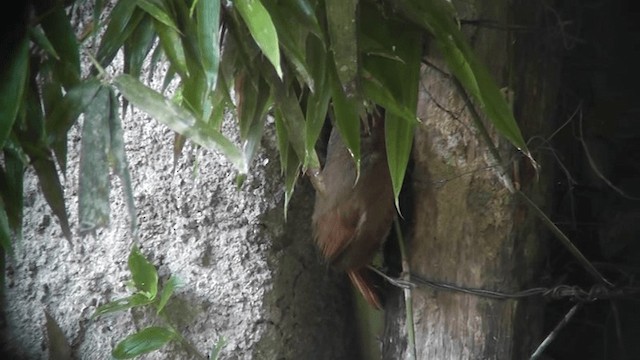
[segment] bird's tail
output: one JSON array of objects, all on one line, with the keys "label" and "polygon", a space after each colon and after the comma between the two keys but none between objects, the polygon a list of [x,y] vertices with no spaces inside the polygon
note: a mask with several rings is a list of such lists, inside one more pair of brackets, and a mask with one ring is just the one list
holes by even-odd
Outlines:
[{"label": "bird's tail", "polygon": [[367,268],[360,268],[362,269],[352,270],[348,271],[348,275],[354,285],[359,291],[367,302],[372,306],[377,309],[382,309],[380,298],[377,292],[374,288],[371,280],[367,274]]}]

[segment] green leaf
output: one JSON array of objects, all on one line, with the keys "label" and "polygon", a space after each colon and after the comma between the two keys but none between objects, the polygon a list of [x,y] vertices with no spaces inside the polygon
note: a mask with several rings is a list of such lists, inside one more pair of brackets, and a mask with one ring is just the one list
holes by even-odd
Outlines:
[{"label": "green leaf", "polygon": [[216,343],[216,344],[212,350],[209,357],[210,360],[217,360],[219,359],[222,348],[226,345],[226,342],[224,337],[220,337]]},{"label": "green leaf", "polygon": [[140,20],[135,29],[127,39],[124,44],[125,61],[126,67],[124,71],[135,77],[139,77],[142,69],[143,63],[148,54],[153,46],[156,36],[155,29],[153,25],[152,17],[146,16]]},{"label": "green leaf", "polygon": [[24,37],[20,42],[12,54],[5,54],[1,56],[10,56],[6,68],[0,70],[0,148],[2,148],[10,133],[18,113],[18,110],[23,100],[23,96],[27,79],[29,61],[28,56],[29,43],[28,38]]},{"label": "green leaf", "polygon": [[26,161],[22,158],[26,156],[18,149],[18,145],[9,140],[4,149],[4,163],[6,172],[0,169],[0,196],[5,200],[4,204],[8,219],[9,225],[18,238],[21,239],[22,230],[23,208],[24,197],[23,192],[24,173]]},{"label": "green leaf", "polygon": [[262,4],[259,0],[236,0],[234,4],[248,28],[253,38],[264,54],[274,67],[279,77],[282,78],[283,75],[280,63],[279,43],[277,33],[274,25],[269,14]]},{"label": "green leaf", "polygon": [[116,300],[105,304],[98,307],[95,312],[90,319],[95,319],[101,316],[130,309],[136,307],[144,306],[149,304],[155,301],[142,294],[138,293],[128,297]]},{"label": "green leaf", "polygon": [[308,43],[308,53],[309,65],[312,75],[315,80],[316,88],[315,92],[310,93],[307,100],[305,130],[305,155],[303,167],[318,170],[320,166],[315,149],[316,143],[326,119],[329,103],[331,96],[331,88],[329,83],[327,69],[328,55],[323,45],[319,40],[311,38]]},{"label": "green leaf", "polygon": [[60,60],[60,56],[57,53],[53,45],[46,36],[44,32],[41,27],[29,27],[29,34],[33,42],[56,60]]},{"label": "green leaf", "polygon": [[176,339],[177,335],[170,329],[162,327],[149,327],[127,337],[116,345],[112,352],[112,356],[117,359],[128,359],[160,349],[170,341]]},{"label": "green leaf", "polygon": [[335,123],[341,135],[342,139],[349,150],[353,158],[356,165],[357,172],[359,175],[360,163],[360,128],[359,105],[355,100],[347,97],[341,86],[334,69],[329,74],[333,103],[333,114]]},{"label": "green leaf", "polygon": [[226,138],[218,131],[212,128],[203,122],[197,121],[189,111],[164,98],[161,94],[147,87],[131,76],[124,74],[119,76],[115,80],[115,84],[118,89],[126,98],[140,109],[175,131],[190,138],[195,142],[207,148],[220,150],[234,165],[241,173],[245,173],[249,170],[242,154],[234,144]]},{"label": "green leaf", "polygon": [[278,147],[280,156],[281,168],[285,178],[285,192],[284,215],[285,219],[287,219],[288,211],[288,205],[294,190],[296,182],[300,172],[300,168],[301,164],[291,143],[286,127],[283,114],[281,110],[277,109],[275,115],[276,130],[278,141]]},{"label": "green leaf", "polygon": [[189,76],[187,61],[184,50],[182,40],[178,31],[154,19],[154,26],[158,34],[160,41],[160,43],[167,57],[178,73],[185,78]]},{"label": "green leaf", "polygon": [[450,4],[444,0],[422,2],[402,0],[399,3],[404,14],[432,33],[451,71],[484,111],[497,130],[515,146],[529,156],[529,152],[516,121],[508,104],[489,72],[477,59],[454,20]]},{"label": "green leaf", "polygon": [[93,100],[100,86],[100,82],[96,79],[92,78],[75,86],[69,90],[53,110],[46,120],[45,125],[47,136],[47,141],[53,149],[63,172],[66,172],[66,153],[67,133],[78,117]]},{"label": "green leaf", "polygon": [[45,310],[46,327],[47,335],[47,340],[49,351],[49,359],[70,360],[72,359],[72,351],[64,333],[54,318]]},{"label": "green leaf", "polygon": [[196,21],[198,45],[200,50],[202,64],[207,80],[207,85],[208,92],[212,92],[216,87],[220,57],[219,37],[220,17],[220,0],[211,0],[209,1],[198,1],[197,5],[197,17]]},{"label": "green leaf", "polygon": [[356,35],[357,25],[356,17],[357,9],[357,0],[325,0],[329,35],[338,78],[348,98],[357,97],[356,78],[358,74],[358,56],[357,52],[358,46],[358,40]]},{"label": "green leaf", "polygon": [[109,192],[110,188],[108,155],[110,144],[109,120],[111,107],[108,87],[101,87],[98,91],[91,104],[85,112],[81,140],[81,150],[78,197],[80,230],[81,234],[94,231],[96,228],[106,226],[109,221],[110,206],[109,199]]},{"label": "green leaf", "polygon": [[[40,85],[42,106],[44,113],[49,114],[57,107],[63,98],[62,85],[55,77],[53,67],[53,60],[45,61],[40,64],[40,68],[38,76],[41,81]],[[38,99],[38,96],[34,97]]]},{"label": "green leaf", "polygon": [[33,153],[28,154],[32,160],[32,164],[37,174],[42,191],[47,201],[53,212],[59,219],[62,231],[64,235],[71,245],[72,236],[65,205],[63,189],[61,185],[55,165],[48,152],[42,150],[43,155],[37,155]]},{"label": "green leaf", "polygon": [[[295,71],[313,92],[315,88],[314,80],[309,71],[305,58],[306,40],[308,36],[308,32],[298,20],[300,19],[292,16],[291,2],[279,3],[275,3],[271,1],[266,1],[265,5],[272,18],[275,27],[277,31],[279,41],[288,62],[292,64]],[[289,6],[284,5],[289,3]]]},{"label": "green leaf", "polygon": [[155,299],[158,288],[158,275],[155,266],[149,262],[139,250],[137,246],[134,245],[128,259],[128,265],[135,285],[138,291],[150,299]]},{"label": "green leaf", "polygon": [[305,159],[305,121],[304,116],[296,95],[293,93],[293,89],[287,89],[283,83],[274,76],[267,79],[271,86],[275,98],[277,109],[281,114],[283,123],[287,131],[289,143],[292,145],[299,159]]},{"label": "green leaf", "polygon": [[[0,197],[0,248],[1,246],[0,253],[2,250],[11,256],[13,256],[13,251],[12,246],[11,235],[8,218],[5,209],[5,204]],[[4,278],[4,267],[0,271],[2,277]],[[1,288],[0,292],[3,292],[4,288]],[[0,256],[4,256],[3,252]]]},{"label": "green leaf", "polygon": [[55,5],[51,8],[44,9],[37,15],[42,16],[41,25],[44,32],[58,55],[60,60],[55,63],[55,71],[58,77],[63,84],[67,88],[76,84],[80,81],[80,66],[79,49],[74,30],[66,13],[61,3]]},{"label": "green leaf", "polygon": [[173,294],[176,288],[180,287],[182,284],[179,278],[175,276],[171,276],[167,282],[163,287],[161,294],[160,299],[157,306],[157,315],[162,311]]},{"label": "green leaf", "polygon": [[415,127],[415,123],[410,123],[398,116],[392,113],[387,113],[385,117],[385,138],[386,143],[387,159],[393,187],[395,204],[399,213],[400,211],[399,202],[398,198],[402,187],[409,158],[411,154]]},{"label": "green leaf", "polygon": [[120,0],[113,9],[109,17],[109,24],[101,40],[100,46],[95,57],[102,67],[105,67],[111,63],[117,52],[123,45],[125,41],[131,34],[145,15],[145,12],[135,8],[137,1],[125,0]]},{"label": "green leaf", "polygon": [[161,0],[137,0],[136,4],[155,19],[179,33],[180,31],[170,13],[170,10],[166,8],[165,3]]},{"label": "green leaf", "polygon": [[129,169],[129,165],[126,156],[123,132],[120,118],[118,110],[119,102],[114,92],[113,88],[109,88],[110,102],[110,108],[108,121],[109,125],[110,141],[110,150],[109,154],[115,174],[119,176],[121,181],[129,215],[131,231],[134,235],[137,231],[137,219],[133,191]]},{"label": "green leaf", "polygon": [[419,30],[403,21],[383,15],[376,6],[361,8],[361,39],[360,44],[375,44],[376,53],[362,53],[364,94],[386,109],[385,122],[387,159],[392,182],[396,207],[400,212],[398,198],[401,190],[412,146],[414,130],[417,120],[416,116],[420,75],[422,39]]},{"label": "green leaf", "polygon": [[249,165],[252,161],[256,153],[262,137],[264,127],[265,117],[268,109],[271,104],[270,99],[270,88],[261,76],[258,80],[257,88],[255,88],[251,81],[246,81],[247,84],[244,87],[244,110],[238,106],[238,112],[243,116],[239,116],[241,135],[241,139],[243,143],[244,162]]}]

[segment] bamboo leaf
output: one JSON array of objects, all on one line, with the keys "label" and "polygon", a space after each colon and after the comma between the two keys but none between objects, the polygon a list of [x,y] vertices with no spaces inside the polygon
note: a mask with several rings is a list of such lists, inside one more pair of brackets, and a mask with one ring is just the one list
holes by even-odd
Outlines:
[{"label": "bamboo leaf", "polygon": [[163,287],[161,294],[160,299],[157,306],[157,314],[159,314],[164,308],[173,294],[176,288],[180,287],[182,284],[179,278],[175,276],[171,276],[167,282]]},{"label": "bamboo leaf", "polygon": [[105,304],[98,307],[93,315],[92,315],[91,319],[95,319],[101,316],[130,309],[131,308],[147,305],[154,301],[143,294],[137,293],[128,297],[116,300]]},{"label": "bamboo leaf", "polygon": [[305,155],[303,168],[319,170],[320,166],[315,149],[315,145],[320,134],[326,118],[331,94],[331,89],[326,68],[327,68],[328,57],[324,47],[319,40],[313,39],[309,39],[308,54],[309,66],[316,85],[316,91],[309,94],[306,105],[305,140]]},{"label": "bamboo leaf", "polygon": [[109,153],[114,171],[120,178],[130,219],[130,229],[134,235],[137,231],[137,219],[133,191],[129,169],[129,165],[127,159],[125,149],[124,139],[120,116],[118,110],[119,103],[117,98],[113,89],[109,88],[110,107],[108,120],[110,139]]},{"label": "bamboo leaf", "polygon": [[165,4],[162,0],[137,0],[136,5],[142,9],[156,20],[167,26],[176,32],[180,33],[180,31]]},{"label": "bamboo leaf", "polygon": [[178,32],[170,27],[154,19],[154,26],[160,40],[160,43],[167,57],[178,73],[185,78],[189,76],[187,61],[184,50],[182,40]]},{"label": "bamboo leaf", "polygon": [[398,116],[392,113],[385,116],[385,138],[388,164],[394,193],[394,199],[397,210],[400,212],[399,202],[398,198],[401,190],[405,175],[406,169],[411,152],[413,141],[415,127],[415,123],[410,123]]},{"label": "bamboo leaf", "polygon": [[517,148],[521,150],[530,157],[526,144],[509,106],[487,69],[478,61],[470,47],[465,40],[454,19],[450,4],[444,0],[421,2],[403,0],[399,2],[404,14],[432,33],[449,67],[453,73],[484,111],[497,130]]},{"label": "bamboo leaf", "polygon": [[300,173],[300,168],[301,164],[291,143],[282,112],[278,108],[275,113],[276,133],[277,133],[279,154],[280,154],[281,169],[284,176],[285,184],[284,216],[286,221],[288,214],[288,205],[294,190],[297,179]]},{"label": "bamboo leaf", "polygon": [[49,350],[49,359],[72,360],[72,351],[64,333],[54,318],[45,310],[46,327],[47,339]]},{"label": "bamboo leaf", "polygon": [[29,43],[28,38],[24,37],[17,46],[14,53],[10,54],[5,54],[2,56],[10,56],[6,68],[0,70],[0,148],[2,148],[10,133],[18,113],[18,110],[22,102],[27,80],[28,68],[29,63],[28,56]]},{"label": "bamboo leaf", "polygon": [[155,40],[156,36],[152,18],[147,15],[140,20],[135,29],[125,41],[124,46],[126,72],[135,77],[139,77],[141,73],[143,63],[151,49]]},{"label": "bamboo leaf", "polygon": [[125,0],[120,0],[113,9],[109,18],[109,23],[101,40],[100,46],[96,55],[96,59],[102,67],[108,66],[111,62],[120,48],[136,28],[139,23],[145,16],[145,12],[136,8],[137,1]]},{"label": "bamboo leaf", "polygon": [[29,154],[32,159],[32,164],[37,174],[42,191],[50,207],[59,220],[62,231],[64,235],[71,245],[72,236],[65,205],[63,189],[60,182],[56,169],[55,164],[47,152],[42,151],[46,156],[34,156],[34,154]]},{"label": "bamboo leaf", "polygon": [[376,52],[366,52],[362,53],[364,94],[386,109],[385,124],[385,137],[387,158],[394,194],[396,208],[400,211],[398,199],[402,186],[413,142],[414,129],[417,122],[416,117],[420,72],[422,39],[418,30],[409,24],[382,14],[377,7],[363,7],[361,14],[361,44],[375,44]]},{"label": "bamboo leaf", "polygon": [[22,229],[24,194],[23,188],[25,164],[27,163],[25,157],[18,145],[10,139],[5,146],[4,151],[4,170],[0,169],[0,195],[5,202],[4,206],[8,217],[9,226],[17,236],[18,241],[21,239]]},{"label": "bamboo leaf", "polygon": [[243,19],[256,43],[274,67],[279,77],[282,78],[283,74],[280,64],[279,41],[275,27],[269,14],[262,4],[259,0],[238,0],[233,3]]},{"label": "bamboo leaf", "polygon": [[[4,251],[12,257],[13,255],[13,251],[11,237],[11,233],[8,219],[4,203],[0,197],[0,262],[4,264]],[[4,281],[4,274],[5,268],[3,267],[0,271],[0,276]]]},{"label": "bamboo leaf", "polygon": [[29,32],[30,37],[33,42],[56,60],[60,60],[60,57],[56,51],[53,45],[49,40],[44,32],[41,27],[30,27]]},{"label": "bamboo leaf", "polygon": [[170,329],[162,327],[149,327],[127,337],[116,345],[112,352],[112,356],[117,359],[129,359],[160,349],[170,341],[176,339],[177,335]]},{"label": "bamboo leaf", "polygon": [[148,261],[140,251],[138,247],[134,245],[129,255],[128,262],[129,269],[132,275],[133,281],[138,291],[148,298],[153,300],[156,297],[158,288],[158,275],[155,266]]},{"label": "bamboo leaf", "polygon": [[110,189],[108,156],[110,143],[109,120],[110,105],[109,90],[105,87],[101,87],[98,91],[91,104],[85,112],[81,140],[81,148],[79,182],[78,199],[80,230],[81,234],[94,231],[96,228],[106,226],[109,221],[110,206],[109,201],[109,193]]},{"label": "bamboo leaf", "polygon": [[220,57],[219,37],[220,17],[220,0],[212,0],[208,1],[198,1],[197,5],[197,17],[196,21],[198,45],[200,50],[202,64],[207,80],[207,92],[212,92],[216,87]]},{"label": "bamboo leaf", "polygon": [[234,144],[226,138],[218,131],[212,128],[202,121],[197,121],[189,111],[164,98],[161,94],[147,87],[131,76],[124,74],[119,76],[115,80],[115,84],[118,89],[126,98],[140,109],[146,112],[158,121],[164,124],[173,130],[192,139],[195,142],[207,148],[220,150],[234,165],[241,173],[247,173],[247,165],[244,161],[242,154]]},{"label": "bamboo leaf", "polygon": [[41,8],[39,14],[42,18],[40,25],[59,57],[60,61],[55,61],[55,71],[61,83],[67,88],[77,84],[80,80],[80,66],[79,49],[74,30],[66,13],[61,3],[58,3],[51,8],[45,9]]},{"label": "bamboo leaf", "polygon": [[66,152],[67,134],[69,130],[78,117],[93,100],[100,86],[100,82],[94,78],[81,83],[69,90],[64,97],[55,107],[48,118],[46,119],[45,126],[48,143],[54,151],[63,172],[66,172]]},{"label": "bamboo leaf", "polygon": [[300,18],[292,17],[292,13],[296,13],[297,7],[293,6],[292,2],[280,3],[275,3],[271,1],[266,1],[265,5],[271,16],[277,31],[279,41],[288,62],[292,64],[294,69],[308,87],[313,92],[315,88],[314,80],[310,73],[305,59],[306,41],[308,34],[308,30],[299,22]]},{"label": "bamboo leaf", "polygon": [[347,98],[352,98],[357,97],[356,78],[358,74],[358,48],[356,12],[357,8],[357,0],[326,0],[325,2],[328,27],[330,40],[338,78]]},{"label": "bamboo leaf", "polygon": [[356,164],[357,174],[359,174],[360,164],[360,128],[359,105],[355,100],[347,97],[341,86],[334,68],[329,72],[329,76],[333,105],[333,114],[335,123],[341,135],[342,139],[349,150]]}]

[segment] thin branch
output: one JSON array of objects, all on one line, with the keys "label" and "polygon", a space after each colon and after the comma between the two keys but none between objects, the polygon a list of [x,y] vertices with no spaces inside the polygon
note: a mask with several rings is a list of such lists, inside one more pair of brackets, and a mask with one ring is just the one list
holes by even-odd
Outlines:
[{"label": "thin branch", "polygon": [[565,316],[548,335],[531,356],[530,359],[533,360],[539,359],[542,354],[551,343],[557,336],[560,331],[568,324],[571,319],[579,309],[581,307],[581,303],[578,303],[573,306]]}]

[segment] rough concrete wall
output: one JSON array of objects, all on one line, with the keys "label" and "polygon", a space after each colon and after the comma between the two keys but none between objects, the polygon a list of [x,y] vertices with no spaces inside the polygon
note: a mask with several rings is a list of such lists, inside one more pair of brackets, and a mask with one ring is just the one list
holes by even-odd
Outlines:
[{"label": "rough concrete wall", "polygon": [[[167,309],[169,316],[200,352],[207,354],[220,336],[226,338],[222,359],[330,359],[350,358],[352,338],[346,318],[349,313],[349,301],[340,295],[346,285],[342,276],[330,270],[321,262],[311,241],[310,218],[313,205],[313,192],[304,179],[290,206],[288,223],[283,218],[283,194],[273,124],[267,124],[265,139],[248,178],[240,190],[235,187],[235,173],[230,164],[217,152],[195,147],[188,143],[174,168],[172,147],[174,134],[142,112],[130,111],[123,124],[138,217],[141,250],[158,269],[162,280],[176,274],[184,283]],[[8,262],[4,312],[0,320],[0,348],[14,359],[45,359],[48,351],[43,310],[47,310],[59,324],[78,359],[106,359],[117,342],[152,322],[152,314],[139,311],[126,312],[94,320],[89,319],[99,305],[129,295],[126,285],[130,277],[126,261],[133,239],[128,229],[129,221],[119,179],[113,175],[111,198],[111,225],[92,236],[79,237],[75,231],[72,249],[63,237],[58,223],[45,201],[33,172],[28,171],[25,182],[24,240],[15,246],[16,257]],[[70,132],[68,168],[64,184],[70,222],[77,225],[77,193],[81,120]],[[183,359],[191,357],[176,345],[143,357],[147,359]],[[159,74],[152,85],[160,86],[163,77]]]}]

